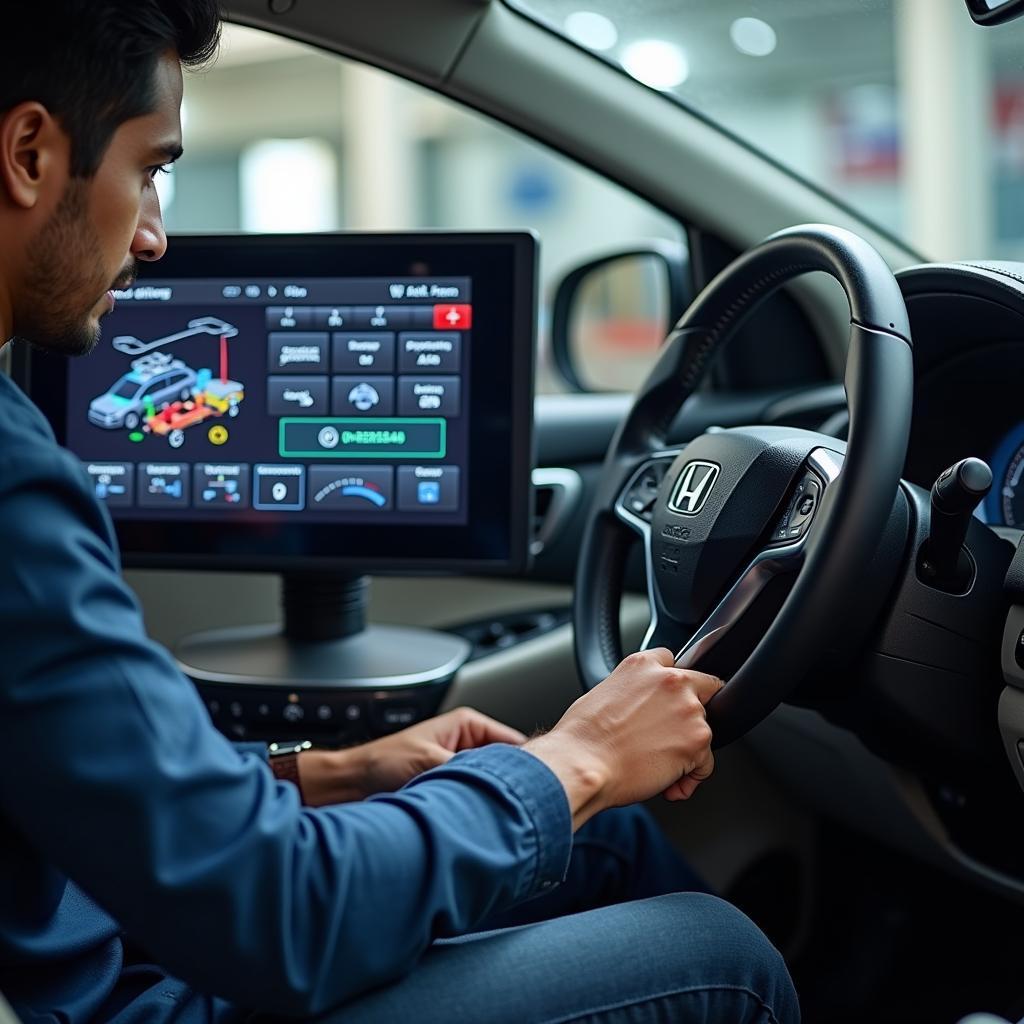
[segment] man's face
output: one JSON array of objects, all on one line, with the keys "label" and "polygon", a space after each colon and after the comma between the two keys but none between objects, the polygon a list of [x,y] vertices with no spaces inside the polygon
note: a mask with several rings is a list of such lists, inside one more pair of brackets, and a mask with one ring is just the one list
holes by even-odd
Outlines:
[{"label": "man's face", "polygon": [[18,298],[15,322],[18,335],[39,348],[67,356],[88,353],[100,339],[100,319],[114,308],[113,289],[125,287],[134,279],[136,260],[159,260],[167,246],[154,179],[162,166],[176,158],[181,149],[180,109],[183,89],[181,70],[176,56],[170,52],[157,63],[154,82],[155,107],[152,113],[126,122],[117,129],[94,178],[70,178],[61,200],[45,224],[29,242],[24,286]]}]

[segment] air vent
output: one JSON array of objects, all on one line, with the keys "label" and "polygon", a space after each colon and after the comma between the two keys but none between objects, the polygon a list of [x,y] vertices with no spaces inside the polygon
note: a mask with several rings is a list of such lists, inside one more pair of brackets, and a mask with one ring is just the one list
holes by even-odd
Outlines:
[{"label": "air vent", "polygon": [[534,470],[532,476],[534,491],[534,508],[531,553],[536,557],[553,543],[575,512],[582,493],[582,479],[576,471],[565,468],[543,468]]}]

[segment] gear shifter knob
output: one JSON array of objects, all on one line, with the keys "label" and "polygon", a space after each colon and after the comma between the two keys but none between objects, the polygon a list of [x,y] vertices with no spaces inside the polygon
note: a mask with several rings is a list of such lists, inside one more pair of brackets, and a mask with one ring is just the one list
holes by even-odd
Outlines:
[{"label": "gear shifter knob", "polygon": [[931,490],[931,521],[929,537],[922,547],[918,565],[920,575],[925,582],[945,590],[962,591],[970,581],[970,562],[962,550],[973,511],[989,492],[993,481],[992,469],[978,458],[966,458],[941,473]]}]

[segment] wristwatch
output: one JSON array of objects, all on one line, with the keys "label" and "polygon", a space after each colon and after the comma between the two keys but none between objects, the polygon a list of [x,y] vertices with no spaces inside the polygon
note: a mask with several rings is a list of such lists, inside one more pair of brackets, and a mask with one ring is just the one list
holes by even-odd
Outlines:
[{"label": "wristwatch", "polygon": [[271,743],[268,747],[268,760],[274,775],[278,780],[290,782],[296,786],[299,791],[300,799],[305,803],[300,780],[298,765],[298,757],[300,753],[312,748],[312,744],[309,740],[299,742]]}]

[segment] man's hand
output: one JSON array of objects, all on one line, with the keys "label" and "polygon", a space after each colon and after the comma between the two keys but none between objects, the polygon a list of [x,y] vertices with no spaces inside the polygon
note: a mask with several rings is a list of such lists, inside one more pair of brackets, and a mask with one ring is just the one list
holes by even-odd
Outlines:
[{"label": "man's hand", "polygon": [[340,751],[309,751],[299,755],[299,772],[304,798],[308,804],[315,806],[361,800],[375,793],[394,791],[421,773],[445,763],[459,751],[498,742],[520,745],[527,739],[522,733],[469,708],[459,708],[405,729],[392,735]]},{"label": "man's hand", "polygon": [[596,688],[577,700],[550,732],[529,742],[524,748],[548,764],[566,787],[576,828],[601,809],[635,803],[662,792],[670,800],[688,799],[713,770],[714,758],[710,748],[711,732],[705,717],[705,704],[724,684],[714,676],[675,667],[673,654],[665,648],[630,655]]}]

